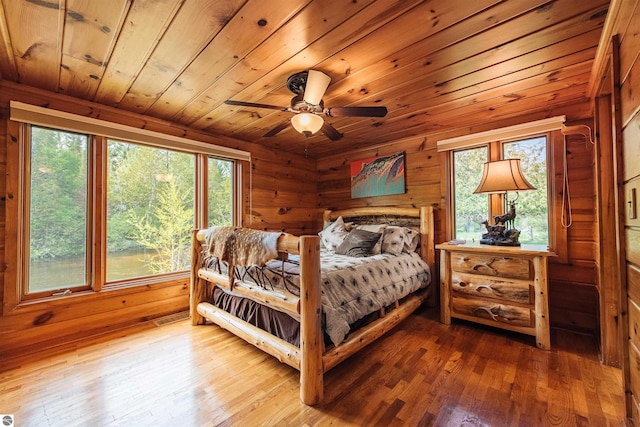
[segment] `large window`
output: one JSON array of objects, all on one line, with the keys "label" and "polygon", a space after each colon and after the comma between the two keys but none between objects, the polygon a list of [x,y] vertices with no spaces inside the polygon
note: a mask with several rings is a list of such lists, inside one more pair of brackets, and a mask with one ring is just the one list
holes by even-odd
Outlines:
[{"label": "large window", "polygon": [[89,207],[87,186],[88,178],[88,137],[84,135],[47,129],[33,126],[30,133],[29,170],[29,197],[26,205],[28,212],[28,244],[26,248],[28,292],[32,293],[58,289],[64,287],[82,287],[88,284],[87,268],[88,218]]},{"label": "large window", "polygon": [[111,286],[132,286],[167,280],[172,274],[185,275],[191,263],[191,230],[195,227],[235,224],[237,162],[207,154],[136,143],[33,125],[24,125],[26,138],[22,151],[23,164],[22,187],[26,196],[20,210],[19,233],[26,244],[18,245],[18,257],[21,271],[18,275],[24,299],[44,298],[49,296],[70,294],[82,290],[101,290]]},{"label": "large window", "polygon": [[[519,239],[521,243],[546,245],[550,244],[549,233],[550,226],[549,215],[547,139],[545,135],[506,142],[495,142],[467,149],[453,151],[452,158],[453,181],[452,190],[452,197],[454,216],[454,239],[477,240],[485,230],[483,220],[493,224],[493,217],[507,211],[507,201],[516,199],[516,211],[515,228],[521,231]],[[501,195],[472,194],[480,181],[484,162],[491,160],[510,159],[519,158],[524,175],[536,189],[535,191],[524,191],[517,194],[508,193],[507,198]]]},{"label": "large window", "polygon": [[190,263],[190,231],[194,225],[194,187],[195,159],[194,155],[111,140],[107,143],[108,165],[107,218],[107,259],[106,280],[110,281],[187,270]]}]

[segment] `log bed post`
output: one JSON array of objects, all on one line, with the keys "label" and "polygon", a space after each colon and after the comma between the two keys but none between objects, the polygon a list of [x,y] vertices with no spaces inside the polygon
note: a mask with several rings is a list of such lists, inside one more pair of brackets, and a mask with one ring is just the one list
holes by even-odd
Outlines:
[{"label": "log bed post", "polygon": [[192,231],[192,259],[191,263],[190,292],[190,313],[192,325],[201,325],[205,323],[205,318],[197,312],[197,307],[200,302],[205,301],[206,286],[202,282],[197,273],[200,267],[202,253],[201,252],[201,245],[197,237],[199,230],[196,229]]},{"label": "log bed post", "polygon": [[307,405],[314,405],[321,402],[323,397],[323,354],[324,350],[323,337],[321,326],[321,306],[319,236],[301,236],[299,245],[300,263],[300,297],[301,301],[300,346],[302,357],[300,367],[300,400]]}]

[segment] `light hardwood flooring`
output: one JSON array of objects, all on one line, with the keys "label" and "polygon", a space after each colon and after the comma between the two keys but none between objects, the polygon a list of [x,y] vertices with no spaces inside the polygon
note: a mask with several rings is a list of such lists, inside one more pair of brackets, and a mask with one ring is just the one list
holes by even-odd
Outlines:
[{"label": "light hardwood flooring", "polygon": [[552,329],[552,351],[544,351],[535,347],[534,338],[456,321],[450,326],[439,324],[436,310],[423,308],[377,342],[329,372],[325,377],[325,403],[314,407],[307,407],[298,400],[298,372],[216,326],[191,326],[188,320],[157,327],[151,322],[87,341],[14,359],[0,361],[0,414],[14,414],[16,426],[307,426],[415,426],[624,426],[624,397],[620,369],[602,365],[598,361],[593,338]]}]

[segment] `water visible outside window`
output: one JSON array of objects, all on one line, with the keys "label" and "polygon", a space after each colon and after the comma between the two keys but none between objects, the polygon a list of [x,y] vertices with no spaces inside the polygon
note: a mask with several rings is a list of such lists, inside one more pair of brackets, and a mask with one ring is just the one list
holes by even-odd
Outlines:
[{"label": "water visible outside window", "polygon": [[[194,225],[194,197],[195,155],[115,141],[108,141],[107,239],[107,282],[122,279],[187,270],[190,265],[191,254],[190,245],[190,232]],[[136,266],[132,260],[139,262]]]},{"label": "water visible outside window", "polygon": [[31,144],[29,218],[28,288],[26,293],[87,285],[86,251],[87,243],[87,216],[88,204],[87,189],[88,137],[84,135],[31,126]]}]

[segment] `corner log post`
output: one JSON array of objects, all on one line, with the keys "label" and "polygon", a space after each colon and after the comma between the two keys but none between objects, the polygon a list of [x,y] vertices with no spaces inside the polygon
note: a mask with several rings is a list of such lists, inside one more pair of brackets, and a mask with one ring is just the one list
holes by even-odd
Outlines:
[{"label": "corner log post", "polygon": [[323,354],[324,350],[323,335],[321,328],[321,306],[319,236],[301,236],[299,242],[300,264],[300,296],[301,300],[300,345],[302,356],[300,368],[300,400],[307,405],[314,405],[320,403],[323,398]]},{"label": "corner log post", "polygon": [[192,257],[191,266],[190,289],[190,313],[192,325],[200,325],[205,324],[206,320],[203,316],[198,313],[197,309],[198,303],[205,301],[206,287],[202,280],[197,273],[200,266],[202,254],[201,244],[197,237],[200,230],[196,229],[192,231]]}]

